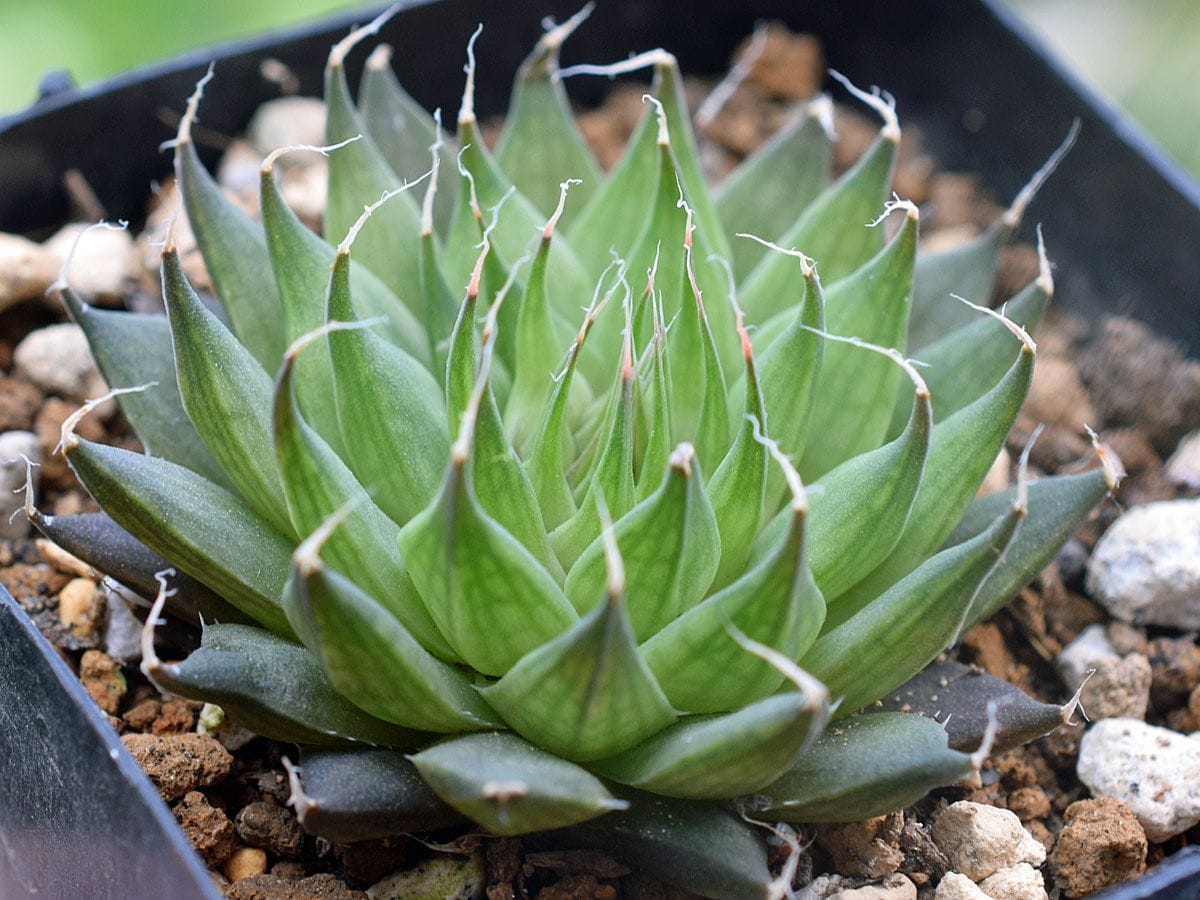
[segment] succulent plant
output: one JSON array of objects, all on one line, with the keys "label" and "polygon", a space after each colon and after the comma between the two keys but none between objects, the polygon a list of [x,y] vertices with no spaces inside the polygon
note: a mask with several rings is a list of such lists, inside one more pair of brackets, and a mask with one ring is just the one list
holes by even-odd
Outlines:
[{"label": "succulent plant", "polygon": [[[190,287],[172,237],[161,253],[165,317],[93,309],[62,285],[61,292],[147,453],[90,443],[65,424],[61,450],[106,514],[70,519],[31,513],[41,529],[179,616],[204,619],[202,645],[181,662],[160,661],[148,634],[143,667],[164,690],[212,703],[257,733],[302,746],[293,799],[306,828],[341,840],[470,820],[499,835],[560,828],[564,840],[616,847],[636,862],[712,897],[761,895],[771,882],[759,829],[748,823],[846,821],[892,811],[980,766],[933,718],[876,707],[1030,579],[1110,487],[1110,469],[1036,481],[976,499],[1030,386],[1036,349],[1029,335],[1053,293],[1049,265],[999,313],[986,313],[998,257],[1041,176],[992,230],[954,251],[918,256],[918,207],[887,196],[901,129],[887,96],[844,86],[883,118],[879,135],[854,166],[830,184],[829,100],[805,104],[774,138],[713,189],[705,183],[674,57],[660,49],[613,66],[558,68],[558,47],[587,11],[545,34],[519,71],[508,116],[494,151],[484,145],[474,113],[474,37],[455,141],[399,87],[383,48],[370,57],[356,106],[342,64],[381,19],[333,47],[326,72],[327,148],[281,148],[262,163],[261,223],[234,207],[203,167],[190,137],[204,83],[192,98],[174,144],[177,179],[221,307],[213,310]],[[616,168],[603,175],[573,122],[562,78],[652,68],[644,114]],[[324,239],[309,231],[284,203],[272,171],[281,153],[318,151],[329,156]]]}]

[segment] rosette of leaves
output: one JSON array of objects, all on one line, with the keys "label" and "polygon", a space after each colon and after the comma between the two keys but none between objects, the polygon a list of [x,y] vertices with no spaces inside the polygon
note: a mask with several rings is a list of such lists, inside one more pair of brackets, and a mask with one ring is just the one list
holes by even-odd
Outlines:
[{"label": "rosette of leaves", "polygon": [[[992,613],[1042,566],[1108,489],[1104,472],[1049,478],[976,500],[1030,386],[1036,349],[1029,335],[1053,293],[1048,266],[996,316],[952,299],[989,300],[999,254],[1033,188],[988,233],[948,253],[919,255],[917,207],[887,199],[901,128],[890,103],[845,84],[883,118],[877,138],[848,172],[831,182],[827,99],[803,106],[774,138],[714,188],[705,182],[674,57],[657,50],[614,66],[558,69],[558,47],[587,12],[545,34],[520,69],[500,140],[489,150],[474,115],[474,38],[455,137],[402,91],[383,47],[370,57],[356,104],[347,85],[343,60],[380,22],[334,46],[326,72],[328,197],[323,236],[310,232],[284,203],[272,171],[283,147],[262,164],[261,223],[231,204],[201,164],[190,134],[203,84],[193,97],[174,146],[178,184],[220,306],[207,305],[190,286],[172,238],[161,255],[165,317],[93,309],[62,287],[108,381],[129,420],[146,453],[92,443],[64,426],[62,452],[105,513],[73,519],[32,515],[42,530],[147,596],[158,593],[174,616],[204,620],[202,645],[180,662],[162,662],[148,639],[144,669],[165,690],[212,703],[256,733],[302,746],[293,799],[306,828],[340,841],[469,820],[498,835],[557,829],[563,840],[610,847],[666,877],[710,896],[759,896],[771,886],[761,829],[749,823],[855,820],[897,809],[980,765],[932,719],[875,706],[940,655],[968,625]],[[645,112],[614,170],[602,174],[572,119],[562,76],[650,68]]]}]

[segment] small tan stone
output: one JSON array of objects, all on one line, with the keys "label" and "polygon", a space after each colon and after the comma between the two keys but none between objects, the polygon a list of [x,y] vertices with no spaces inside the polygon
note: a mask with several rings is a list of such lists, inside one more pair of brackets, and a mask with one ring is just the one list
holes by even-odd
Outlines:
[{"label": "small tan stone", "polygon": [[226,862],[223,871],[230,882],[235,883],[243,879],[265,874],[267,870],[267,853],[261,849],[248,847],[241,847],[236,849]]},{"label": "small tan stone", "polygon": [[76,557],[46,538],[36,538],[35,543],[40,559],[56,570],[63,573],[94,581],[98,579],[98,573],[90,565]]},{"label": "small tan stone", "polygon": [[104,592],[90,579],[83,577],[76,577],[66,584],[59,593],[58,619],[77,637],[89,637],[94,635],[103,622],[106,604]]},{"label": "small tan stone", "polygon": [[49,286],[57,277],[59,261],[51,251],[18,235],[0,233],[0,311],[21,301],[41,298]]},{"label": "small tan stone", "polygon": [[101,709],[111,715],[116,715],[121,699],[127,691],[127,684],[119,664],[112,658],[98,650],[88,650],[81,656],[79,673],[81,684]]}]

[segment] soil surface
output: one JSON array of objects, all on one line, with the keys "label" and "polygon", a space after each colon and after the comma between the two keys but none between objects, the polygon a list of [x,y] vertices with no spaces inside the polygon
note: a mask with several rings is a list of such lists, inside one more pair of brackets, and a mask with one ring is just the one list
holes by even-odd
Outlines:
[{"label": "soil surface", "polygon": [[[494,839],[458,832],[335,845],[303,833],[287,805],[288,787],[281,760],[296,750],[230,727],[202,734],[201,705],[159,694],[137,670],[136,626],[117,590],[84,564],[28,531],[19,512],[0,541],[0,578],[71,666],[172,810],[218,883],[234,898],[352,898],[371,887],[404,897],[401,879],[426,875],[428,867],[452,860],[465,891],[490,898],[664,898],[685,896],[605,853],[557,850],[544,839]],[[1102,645],[1082,707],[1094,716],[1119,716],[1186,735],[1200,731],[1200,651],[1194,631],[1114,620],[1088,584],[1089,557],[1101,536],[1128,508],[1200,496],[1200,366],[1133,320],[1084,323],[1054,312],[1038,332],[1039,360],[1031,397],[984,489],[1004,488],[1036,424],[1045,426],[1030,459],[1040,473],[1070,472],[1095,465],[1087,425],[1123,459],[1130,475],[1041,574],[992,620],[970,629],[953,655],[1048,702],[1063,703],[1078,687],[1081,635]],[[800,831],[803,855],[795,884],[803,896],[910,897],[1046,896],[1043,889],[1076,898],[1136,875],[1179,848],[1200,840],[1200,825],[1153,841],[1129,804],[1113,796],[1094,796],[1076,773],[1085,721],[988,761],[978,782],[938,791],[907,810],[862,823]],[[21,277],[0,283],[0,378],[0,449],[37,457],[37,503],[42,510],[62,515],[97,509],[54,450],[62,421],[97,390],[90,358],[77,363],[78,335],[46,333],[66,318],[40,296],[57,271],[49,247],[0,235],[0,254],[19,253]],[[758,55],[745,79],[700,134],[704,162],[718,179],[776,129],[794,103],[816,93],[824,67],[816,41],[771,27],[750,49]],[[899,195],[921,204],[924,246],[942,248],[975,236],[1003,211],[971,175],[940,172],[912,128],[905,130],[895,187]],[[145,233],[122,243],[124,266],[113,276],[111,247],[102,260],[75,259],[72,279],[89,279],[91,300],[141,310],[157,308],[157,263],[153,245],[179,201],[167,181],[150,212]],[[641,86],[616,88],[603,108],[582,113],[582,129],[605,165],[613,164],[643,107]],[[310,223],[321,215],[322,162],[303,158],[284,171],[285,193]],[[228,190],[251,208],[261,151],[239,139],[232,143],[219,173]],[[844,171],[871,140],[878,126],[855,111],[838,108],[835,165]],[[1037,255],[1029,246],[1011,246],[1003,256],[995,300],[1005,300],[1037,274]],[[134,448],[136,441],[115,407],[85,418],[78,429],[86,438]],[[993,871],[962,847],[1001,832],[1014,835],[1009,860]],[[292,129],[309,114],[319,144],[319,105],[288,109]],[[195,252],[185,256],[189,276],[200,290],[212,289]],[[714,85],[689,80],[688,97],[698,107]],[[3,471],[9,487],[24,482],[24,466],[11,463]],[[33,335],[48,366],[27,350]],[[186,222],[180,222],[178,241],[187,247]]]}]

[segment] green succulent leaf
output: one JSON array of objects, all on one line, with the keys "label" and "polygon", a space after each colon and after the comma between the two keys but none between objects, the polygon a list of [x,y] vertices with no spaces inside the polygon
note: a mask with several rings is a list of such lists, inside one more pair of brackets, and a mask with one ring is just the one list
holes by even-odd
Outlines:
[{"label": "green succulent leaf", "polygon": [[311,534],[330,516],[347,505],[351,508],[343,523],[324,545],[324,559],[392,613],[422,644],[441,659],[458,661],[413,585],[397,545],[399,528],[371,499],[349,468],[303,419],[294,392],[294,362],[303,348],[302,342],[288,350],[276,382],[272,410],[275,452],[283,477],[288,509],[296,533]]},{"label": "green succulent leaf", "polygon": [[568,759],[583,761],[599,759],[627,750],[676,721],[677,715],[639,654],[629,616],[623,582],[610,559],[609,588],[590,612],[564,633],[522,657],[502,679],[480,691],[513,729],[541,748]]},{"label": "green succulent leaf", "polygon": [[202,303],[185,278],[176,250],[168,245],[162,255],[162,286],[173,341],[179,390],[189,419],[242,497],[258,513],[282,533],[290,536],[294,533],[283,500],[283,488],[272,450],[270,419],[271,382],[268,375],[244,347]]},{"label": "green succulent leaf", "polygon": [[539,749],[513,734],[491,733],[464,736],[433,745],[410,757],[425,780],[445,802],[496,835],[516,835],[575,824],[628,806],[627,802],[613,797],[603,784],[586,770]]},{"label": "green succulent leaf", "polygon": [[[994,570],[980,588],[966,619],[966,627],[992,616],[1053,559],[1056,553],[1096,506],[1115,485],[1112,473],[1102,468],[1082,474],[1047,477],[1028,484],[1029,512],[1023,525]],[[967,540],[979,532],[981,519],[992,518],[1013,502],[1017,488],[984,496],[972,502],[959,525],[947,540],[947,546]]]},{"label": "green succulent leaf", "polygon": [[887,694],[932,661],[959,635],[977,594],[1010,544],[1025,513],[1025,507],[1014,505],[985,531],[971,539],[935,555],[859,611],[821,636],[802,658],[800,663],[827,686],[832,696],[842,700],[841,710],[849,712],[862,708]]},{"label": "green succulent leaf", "polygon": [[913,301],[908,331],[910,345],[919,350],[975,320],[969,308],[953,299],[955,294],[981,305],[988,305],[995,280],[1000,253],[1012,234],[1011,228],[1002,219],[970,241],[940,252],[920,255],[915,268]]},{"label": "green succulent leaf", "polygon": [[[403,184],[372,140],[350,94],[341,60],[352,45],[335,47],[325,71],[326,141],[330,146],[351,141],[328,158],[328,197],[323,224],[325,239],[332,244],[340,241],[358,220],[365,205],[373,203],[385,194],[397,191]],[[357,258],[392,290],[418,319],[423,316],[419,265],[416,254],[396,252],[397,247],[415,247],[421,230],[420,212],[411,196],[403,192],[395,200],[380,207],[357,238]]]},{"label": "green succulent leaf", "polygon": [[824,601],[808,569],[805,553],[806,510],[801,499],[790,507],[789,526],[766,555],[732,583],[663,628],[642,645],[642,653],[670,702],[678,709],[696,713],[727,712],[767,696],[780,687],[785,675],[765,659],[747,652],[730,632],[730,627],[792,659],[801,657],[818,635],[825,613]]},{"label": "green succulent leaf", "polygon": [[[645,640],[701,600],[710,585],[720,558],[720,537],[695,453],[691,446],[683,443],[675,450],[658,490],[616,521],[613,532],[626,569],[628,617],[639,642]],[[587,547],[568,573],[565,590],[577,610],[584,612],[602,600],[606,575],[605,537],[601,535]]]},{"label": "green succulent leaf", "polygon": [[744,329],[740,329],[745,363],[744,379],[746,399],[743,419],[730,447],[709,482],[707,487],[720,537],[720,561],[711,587],[722,588],[746,571],[755,537],[759,532],[764,517],[768,470],[768,453],[764,442],[757,435],[766,417],[764,402],[749,338]]},{"label": "green succulent leaf", "polygon": [[290,637],[291,632],[278,601],[288,573],[291,541],[248,507],[239,497],[185,468],[165,460],[86,441],[73,434],[65,434],[62,448],[69,465],[94,499],[126,531],[271,631]]},{"label": "green succulent leaf", "polygon": [[219,704],[228,715],[253,732],[279,741],[326,746],[358,743],[410,748],[430,737],[374,718],[345,699],[326,680],[314,658],[304,648],[260,629],[236,624],[214,624],[204,628],[201,647],[179,663],[163,663],[151,659],[147,674],[162,689],[187,698]]},{"label": "green succulent leaf", "polygon": [[[731,233],[752,232],[773,240],[782,235],[827,186],[832,163],[832,147],[827,121],[832,114],[832,104],[823,96],[798,108],[771,138],[743,161],[713,192],[719,218]],[[745,278],[762,258],[765,248],[752,242],[738,241],[732,244],[733,271],[741,278]]]},{"label": "green succulent leaf", "polygon": [[579,193],[584,201],[596,189],[601,177],[600,168],[587,146],[575,122],[562,82],[558,79],[560,46],[587,17],[592,9],[590,3],[565,22],[548,30],[518,69],[504,126],[496,146],[496,161],[520,192],[545,216],[551,213],[558,198],[557,185],[568,179],[582,179]]},{"label": "green succulent leaf", "polygon": [[612,410],[606,426],[597,435],[605,435],[593,470],[583,483],[582,494],[577,511],[551,533],[552,544],[564,568],[569,572],[584,551],[596,540],[600,533],[600,508],[605,506],[613,519],[619,519],[633,507],[635,494],[633,466],[633,426],[635,410],[633,394],[634,371],[628,327],[618,374],[610,399]]},{"label": "green succulent leaf", "polygon": [[[979,399],[999,381],[1011,364],[1011,347],[1004,324],[989,316],[979,317],[922,348],[919,355],[925,365],[923,372],[933,397],[935,422],[939,422]],[[1003,306],[1005,316],[1032,334],[1041,320],[1052,294],[1047,269],[1045,275],[1030,284]]]},{"label": "green succulent leaf", "polygon": [[[442,389],[426,368],[402,350],[366,329],[338,329],[327,335],[338,415],[347,460],[354,474],[393,521],[402,524],[426,506],[438,488],[449,443]],[[329,286],[328,321],[357,322],[351,299],[350,262],[348,254],[336,254]]]},{"label": "green succulent leaf", "polygon": [[[891,180],[900,131],[888,125],[853,167],[811,203],[778,240],[780,246],[798,248],[818,262],[826,282],[833,282],[852,273],[880,251],[884,239],[878,229],[868,227],[885,201]],[[794,281],[788,261],[780,256],[770,254],[763,257],[741,285],[741,293],[747,316],[753,321],[765,321],[788,305],[789,287]]]},{"label": "green succulent leaf", "polygon": [[378,718],[416,730],[440,733],[464,732],[498,727],[501,723],[474,690],[466,674],[431,655],[394,616],[349,579],[321,565],[318,545],[329,533],[324,529],[297,549],[282,604],[291,626],[317,660],[333,687],[359,707]]},{"label": "green succulent leaf", "polygon": [[593,764],[596,771],[623,784],[681,799],[730,798],[752,793],[769,784],[795,764],[811,740],[822,730],[826,719],[826,695],[796,691],[777,694],[722,715],[688,717],[625,753]]},{"label": "green succulent leaf", "polygon": [[752,803],[748,813],[763,821],[816,822],[850,822],[881,815],[909,806],[934,788],[952,784],[969,776],[975,767],[970,755],[950,749],[943,725],[923,716],[896,712],[886,712],[841,719],[819,736],[794,768],[758,792],[764,799]]},{"label": "green succulent leaf", "polygon": [[[274,370],[288,341],[283,326],[282,306],[268,263],[267,248],[262,226],[229,200],[201,162],[190,136],[190,124],[196,110],[193,104],[181,125],[183,131],[176,147],[175,170],[190,224],[214,286],[237,337],[265,370]],[[198,105],[200,87],[191,103]]]},{"label": "green succulent leaf", "polygon": [[501,676],[521,657],[567,629],[579,618],[554,578],[518,539],[484,511],[475,488],[477,461],[476,426],[485,398],[490,360],[490,345],[481,360],[479,376],[465,412],[442,485],[429,507],[405,525],[398,538],[418,590],[441,633],[462,659],[483,674]]},{"label": "green succulent leaf", "polygon": [[440,124],[404,90],[391,68],[392,48],[381,44],[366,60],[359,90],[359,112],[367,133],[394,173],[401,178],[411,180],[428,168],[431,146],[438,145],[439,168],[435,177],[437,189],[433,203],[432,217],[439,233],[444,233],[449,223],[455,204],[457,185],[454,148],[441,133]]},{"label": "green succulent leaf", "polygon": [[[891,421],[893,404],[904,372],[884,356],[865,357],[857,348],[838,342],[827,343],[807,427],[815,437],[807,441],[804,458],[799,467],[807,479],[814,480],[849,459],[879,447]],[[879,253],[850,276],[834,283],[826,293],[826,327],[832,334],[851,335],[871,343],[903,352],[912,286],[912,269],[917,247],[918,217],[915,205],[897,206],[907,213],[899,231]]]},{"label": "green succulent leaf", "polygon": [[[883,354],[912,377],[915,385],[909,424],[901,436],[877,450],[854,457],[815,482],[809,538],[809,564],[823,596],[831,603],[853,585],[862,573],[880,564],[905,533],[913,505],[924,482],[931,446],[932,418],[928,391],[914,368],[893,351]],[[755,559],[786,529],[790,514],[785,508],[769,523],[756,542]]]},{"label": "green succulent leaf", "polygon": [[[640,229],[631,228],[629,223],[644,222],[647,199],[656,197],[659,189],[662,160],[658,139],[660,134],[656,112],[648,103],[620,160],[576,215],[567,232],[581,262],[591,271],[599,271],[608,263],[610,248],[627,255],[634,245]],[[629,247],[614,246],[614,241],[629,240]]]},{"label": "green succulent leaf", "polygon": [[165,316],[110,311],[95,308],[85,303],[73,289],[64,286],[61,296],[73,320],[83,330],[98,367],[107,384],[118,387],[150,385],[147,390],[118,394],[117,402],[147,453],[181,465],[226,488],[234,487],[221,467],[212,456],[187,417],[179,391],[170,325]]},{"label": "green succulent leaf", "polygon": [[[811,436],[806,426],[815,396],[815,389],[824,354],[825,302],[820,279],[808,258],[801,257],[798,262],[804,281],[797,314],[778,338],[765,348],[757,347],[759,382],[771,436],[790,458],[799,458]],[[770,514],[777,510],[786,490],[785,480],[778,473],[769,472],[765,508]],[[745,389],[744,384],[736,392],[743,395]]]},{"label": "green succulent leaf", "polygon": [[1034,351],[1031,342],[1025,343],[1003,377],[983,397],[933,427],[924,476],[903,533],[885,560],[868,575],[841,596],[826,594],[831,606],[828,627],[839,624],[914,569],[942,544],[963,514],[999,451],[1023,403],[1032,379]]}]

